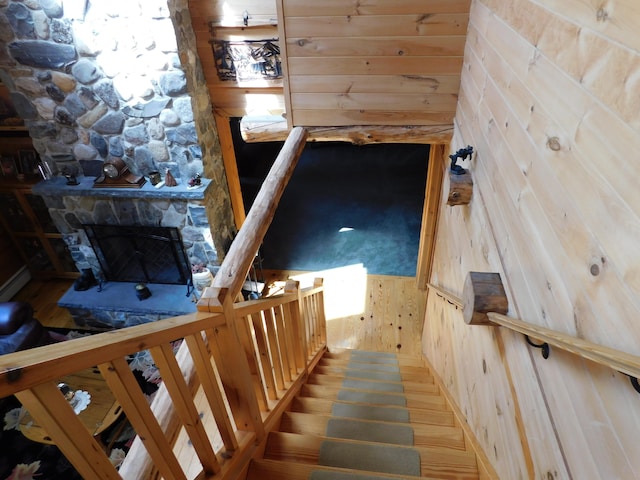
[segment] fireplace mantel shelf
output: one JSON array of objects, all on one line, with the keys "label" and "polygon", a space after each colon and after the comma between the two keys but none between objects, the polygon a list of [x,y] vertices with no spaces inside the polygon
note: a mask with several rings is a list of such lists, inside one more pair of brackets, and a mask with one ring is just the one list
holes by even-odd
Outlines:
[{"label": "fireplace mantel shelf", "polygon": [[179,199],[188,199],[199,200],[204,199],[206,191],[211,184],[211,180],[207,179],[202,179],[202,185],[200,188],[192,189],[185,184],[179,184],[174,187],[166,187],[156,188],[148,182],[144,184],[141,188],[93,188],[95,177],[82,177],[78,179],[80,185],[67,185],[65,177],[56,177],[52,179],[43,181],[33,186],[33,193],[43,196],[79,196],[123,198],[168,199],[174,198]]}]

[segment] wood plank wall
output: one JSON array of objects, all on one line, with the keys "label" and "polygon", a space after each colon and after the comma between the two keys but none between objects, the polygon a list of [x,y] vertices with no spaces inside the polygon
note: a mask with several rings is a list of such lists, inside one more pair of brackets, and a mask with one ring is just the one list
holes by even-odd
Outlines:
[{"label": "wood plank wall", "polygon": [[326,0],[317,2],[302,0],[277,0],[282,2],[281,30],[286,38],[286,46],[290,112],[292,125],[317,126],[379,125],[428,125],[451,124],[456,107],[470,0],[397,0],[392,2],[383,0],[361,1]]},{"label": "wood plank wall", "polygon": [[[640,37],[636,32],[640,19],[638,0],[592,1],[588,0],[475,0],[472,5],[452,151],[471,143],[477,149],[470,166],[475,184],[470,206],[446,207],[447,183],[444,189],[432,282],[460,295],[467,271],[500,271],[510,298],[510,315],[637,355],[640,342],[640,253],[640,198],[637,153],[640,148]],[[460,312],[431,292],[428,297],[423,339],[423,351],[448,386],[502,478],[637,479],[640,471],[640,399],[625,376],[553,349],[547,361],[519,335],[489,327],[465,326]]]},{"label": "wood plank wall", "polygon": [[[222,1],[189,0],[189,5],[201,60],[215,112],[223,117],[240,116],[280,115],[288,111],[290,125],[317,126],[380,125],[451,125],[457,101],[470,0],[399,0],[394,2],[375,0],[365,2],[328,0],[320,2],[309,2],[305,0],[244,0]],[[259,39],[277,36],[278,11],[276,1],[281,11],[280,33],[282,50],[287,52],[288,59],[284,69],[290,92],[283,94],[283,81],[237,83],[218,80],[210,41],[213,37]],[[244,28],[242,18],[245,11],[249,13],[249,28]]]}]

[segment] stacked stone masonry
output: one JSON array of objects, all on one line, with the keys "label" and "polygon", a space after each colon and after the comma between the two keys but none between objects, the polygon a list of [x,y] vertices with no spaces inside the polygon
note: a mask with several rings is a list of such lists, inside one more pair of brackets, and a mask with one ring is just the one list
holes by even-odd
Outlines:
[{"label": "stacked stone masonry", "polygon": [[[146,176],[153,171],[159,171],[163,177],[169,169],[181,186],[198,174],[212,180],[205,201],[206,210],[204,217],[210,223],[215,248],[223,255],[235,233],[224,169],[209,100],[198,57],[186,2],[161,0],[0,0],[0,78],[7,87],[17,112],[24,119],[35,148],[54,173],[70,173],[93,179],[101,175],[104,160],[121,157],[133,173]],[[56,225],[64,234],[68,224],[61,219]]]}]

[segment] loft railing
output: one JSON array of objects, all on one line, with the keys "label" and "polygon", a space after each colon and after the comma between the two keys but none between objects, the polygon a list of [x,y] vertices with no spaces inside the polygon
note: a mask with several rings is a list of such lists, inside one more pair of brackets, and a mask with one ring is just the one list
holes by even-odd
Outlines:
[{"label": "loft railing", "polygon": [[[255,255],[272,219],[279,200],[304,146],[306,130],[295,128],[287,140],[210,288],[203,294],[196,313],[6,355],[0,357],[0,399],[13,394],[85,479],[162,478],[174,479],[203,478],[217,474],[216,478],[234,478],[245,468],[260,442],[276,424],[280,415],[326,348],[326,334],[322,285],[320,280],[310,289],[300,290],[297,282],[288,282],[283,295],[245,302],[235,303]],[[103,448],[83,424],[57,386],[60,378],[90,368],[97,368],[138,435],[119,471],[112,465]],[[126,356],[149,349],[163,381],[153,402],[149,405],[126,360]],[[182,344],[174,355],[173,342],[182,338]]]},{"label": "loft railing", "polygon": [[[471,272],[465,284],[464,300],[450,292],[435,285],[427,284],[430,289],[445,301],[463,310],[466,323],[501,326],[523,334],[530,345],[541,348],[548,353],[550,345],[618,371],[629,376],[635,389],[640,391],[637,380],[640,376],[640,356],[633,355],[619,350],[596,344],[579,338],[526,322],[522,320],[505,315],[506,309],[501,312],[492,311],[491,305],[496,305],[495,298],[503,296],[503,292],[491,291],[496,284],[486,280],[483,286],[470,280],[475,272]],[[542,344],[534,344],[530,338],[540,340]]]}]

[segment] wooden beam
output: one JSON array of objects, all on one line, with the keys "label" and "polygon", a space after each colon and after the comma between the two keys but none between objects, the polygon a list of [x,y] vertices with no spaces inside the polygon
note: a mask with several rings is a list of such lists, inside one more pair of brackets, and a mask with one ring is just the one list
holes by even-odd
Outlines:
[{"label": "wooden beam", "polygon": [[231,204],[236,227],[240,229],[246,217],[243,201],[235,152],[229,118],[216,113],[214,115],[220,143],[230,196]]},{"label": "wooden beam", "polygon": [[444,171],[444,160],[445,152],[449,150],[447,145],[432,145],[430,148],[426,186],[425,203],[424,201],[416,275],[417,287],[421,290],[426,290],[431,273],[436,240],[438,217]]},{"label": "wooden beam", "polygon": [[[444,144],[450,143],[453,131],[453,124],[445,124],[441,125],[417,126],[365,126],[367,125],[336,127],[308,127],[308,141],[313,142],[330,141],[345,142],[357,145],[384,143]],[[289,130],[286,120],[279,116],[247,117],[242,118],[240,126],[242,138],[246,143],[271,142],[284,141],[287,137]]]}]

